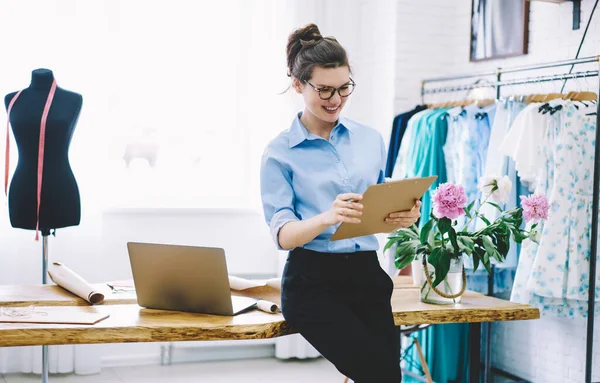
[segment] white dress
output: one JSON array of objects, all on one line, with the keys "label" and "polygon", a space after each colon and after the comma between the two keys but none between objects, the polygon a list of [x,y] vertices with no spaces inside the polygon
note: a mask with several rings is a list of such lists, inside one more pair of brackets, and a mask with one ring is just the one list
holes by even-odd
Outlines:
[{"label": "white dress", "polygon": [[548,124],[553,118],[548,114],[542,114],[538,110],[543,103],[531,103],[516,117],[509,131],[506,135],[499,149],[501,153],[511,158],[515,161],[515,167],[522,183],[526,184],[531,191],[535,188],[539,168],[543,165],[540,161],[541,157],[538,153],[539,143],[543,140]]},{"label": "white dress", "polygon": [[[524,247],[520,258],[511,300],[536,306],[544,314],[552,314],[565,317],[586,317],[589,280],[589,268],[594,152],[596,117],[585,115],[595,109],[595,105],[591,105],[587,108],[580,103],[566,102],[556,121],[546,132],[543,147],[545,164],[538,180],[535,193],[544,193],[548,196],[550,207],[548,218],[544,224],[539,246],[531,243]],[[595,299],[600,298],[600,274],[597,270]]]}]

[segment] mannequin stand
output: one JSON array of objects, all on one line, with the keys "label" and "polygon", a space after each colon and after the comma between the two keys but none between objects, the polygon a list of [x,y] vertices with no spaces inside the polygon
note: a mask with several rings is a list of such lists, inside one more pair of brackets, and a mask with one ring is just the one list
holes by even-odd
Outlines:
[{"label": "mannequin stand", "polygon": [[[43,270],[42,281],[43,285],[47,284],[48,257],[48,235],[50,234],[44,231],[42,233],[42,251],[43,259],[42,266]],[[42,382],[47,383],[48,381],[49,365],[48,346],[44,345],[42,348]]]}]

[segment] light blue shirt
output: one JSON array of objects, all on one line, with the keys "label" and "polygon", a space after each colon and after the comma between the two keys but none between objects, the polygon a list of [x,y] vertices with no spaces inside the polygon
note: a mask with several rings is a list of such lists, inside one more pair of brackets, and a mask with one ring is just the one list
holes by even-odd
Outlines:
[{"label": "light blue shirt", "polygon": [[[380,133],[373,129],[341,116],[331,133],[329,141],[309,132],[300,120],[300,112],[289,127],[269,143],[263,154],[261,168],[261,194],[265,218],[277,247],[282,250],[278,240],[278,232],[287,222],[307,219],[329,210],[338,194],[349,192],[363,194],[370,185],[384,182],[385,178],[386,152],[384,140]],[[301,247],[312,250],[333,253],[377,250],[379,245],[375,235],[366,236],[330,242],[330,238],[340,224],[329,227],[313,240]]]}]

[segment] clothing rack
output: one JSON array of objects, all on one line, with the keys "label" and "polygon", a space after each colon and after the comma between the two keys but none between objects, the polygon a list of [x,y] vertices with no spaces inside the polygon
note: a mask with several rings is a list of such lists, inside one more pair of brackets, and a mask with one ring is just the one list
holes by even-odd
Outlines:
[{"label": "clothing rack", "polygon": [[[599,81],[598,93],[600,96],[600,55],[584,58],[505,68],[498,68],[494,71],[480,72],[424,79],[421,83],[421,101],[423,105],[425,95],[432,94],[454,92],[479,88],[495,88],[497,100],[501,98],[501,87],[528,84],[592,77],[598,77]],[[591,227],[591,247],[589,280],[586,349],[586,359],[585,382],[592,383],[592,366],[595,304],[596,274],[596,269],[598,250],[598,216],[600,193],[600,102],[597,102],[596,123],[596,137],[593,178],[592,220]],[[589,63],[598,63],[598,69],[579,72],[506,80],[502,80],[502,74],[515,73],[550,68],[579,65]],[[494,81],[486,81],[463,85],[432,88],[427,88],[427,84],[473,78],[483,78],[495,75]],[[487,326],[487,345],[484,358],[485,362],[484,379],[485,383],[489,382],[489,376],[491,369],[491,321]],[[493,295],[494,267],[493,266],[488,280],[488,295]]]}]

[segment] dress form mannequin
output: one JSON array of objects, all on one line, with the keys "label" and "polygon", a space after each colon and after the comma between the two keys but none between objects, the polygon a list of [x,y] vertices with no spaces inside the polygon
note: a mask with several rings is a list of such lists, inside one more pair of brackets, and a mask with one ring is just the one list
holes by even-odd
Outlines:
[{"label": "dress form mannequin", "polygon": [[[43,172],[39,218],[39,227],[44,237],[53,229],[79,225],[81,211],[79,190],[68,160],[68,151],[71,140],[82,106],[82,95],[57,87],[49,112],[46,125]],[[16,228],[35,230],[37,222],[37,199],[38,153],[42,113],[54,78],[52,71],[45,69],[37,69],[32,72],[31,85],[24,89],[13,106],[9,117],[19,154],[19,159],[14,175],[10,184],[8,204],[11,225]],[[7,108],[17,92],[5,96],[5,104]]]},{"label": "dress form mannequin", "polygon": [[[5,98],[5,107],[10,111],[8,116],[18,148],[19,160],[9,189],[8,204],[11,225],[16,228],[32,230],[40,229],[43,238],[42,247],[42,283],[47,284],[48,248],[48,236],[51,229],[79,225],[81,212],[79,190],[69,163],[68,152],[71,140],[82,106],[82,95],[56,87],[52,98],[51,91],[55,86],[53,72],[47,69],[37,69],[32,72],[31,86],[21,91],[8,94]],[[42,383],[48,383],[48,346],[42,346]],[[48,107],[44,133],[42,136],[42,122],[44,111]],[[41,173],[41,189],[37,188]],[[40,167],[38,156],[43,159]]]}]

